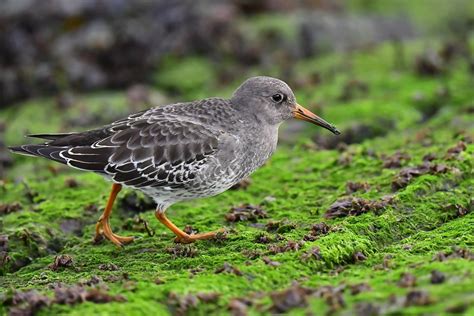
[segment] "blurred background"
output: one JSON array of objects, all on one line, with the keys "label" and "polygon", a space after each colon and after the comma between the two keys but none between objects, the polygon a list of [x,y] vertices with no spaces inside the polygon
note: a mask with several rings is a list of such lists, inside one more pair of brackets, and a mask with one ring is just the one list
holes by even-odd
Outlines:
[{"label": "blurred background", "polygon": [[333,149],[396,131],[418,128],[445,108],[458,107],[472,112],[474,64],[472,35],[474,28],[474,2],[470,0],[385,0],[304,0],[296,1],[274,0],[183,1],[69,0],[2,0],[0,4],[0,179],[19,174],[32,159],[11,156],[5,146],[27,142],[22,135],[29,133],[81,130],[99,126],[138,110],[152,106],[213,96],[229,97],[234,89],[246,78],[255,75],[271,75],[286,81],[295,91],[299,102],[339,126],[344,134],[337,138],[322,130],[290,122],[282,132],[282,143],[293,141],[296,135],[305,135],[311,146]]}]

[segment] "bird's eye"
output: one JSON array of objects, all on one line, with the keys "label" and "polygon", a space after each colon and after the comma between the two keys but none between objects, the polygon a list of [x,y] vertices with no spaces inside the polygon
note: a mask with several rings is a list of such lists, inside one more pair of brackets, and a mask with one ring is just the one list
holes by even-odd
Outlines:
[{"label": "bird's eye", "polygon": [[280,93],[276,93],[278,94],[274,94],[272,97],[272,100],[277,103],[279,103],[283,101],[284,99],[284,95]]}]

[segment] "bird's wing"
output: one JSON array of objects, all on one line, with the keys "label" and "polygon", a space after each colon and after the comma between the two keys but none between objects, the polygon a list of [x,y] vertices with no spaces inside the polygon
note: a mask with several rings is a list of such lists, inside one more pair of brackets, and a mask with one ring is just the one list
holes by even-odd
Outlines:
[{"label": "bird's wing", "polygon": [[136,187],[152,185],[174,186],[178,187],[194,177],[196,172],[205,162],[208,157],[214,154],[218,146],[220,132],[195,122],[178,120],[162,119],[138,119],[128,123],[126,128],[122,125],[114,125],[116,132],[112,135],[98,141],[89,146],[80,146],[70,148],[59,154],[66,160],[67,164],[80,169],[103,172],[111,176],[114,181]]},{"label": "bird's wing", "polygon": [[164,115],[157,108],[134,114],[122,120],[117,121],[102,129],[67,135],[42,145],[25,145],[11,149],[21,153],[44,157],[67,164],[75,168],[102,173],[108,175],[116,182],[135,187],[150,186],[158,186],[179,187],[195,177],[198,170],[205,164],[206,160],[216,152],[219,144],[219,139],[223,132],[213,127],[188,118],[177,115]]}]

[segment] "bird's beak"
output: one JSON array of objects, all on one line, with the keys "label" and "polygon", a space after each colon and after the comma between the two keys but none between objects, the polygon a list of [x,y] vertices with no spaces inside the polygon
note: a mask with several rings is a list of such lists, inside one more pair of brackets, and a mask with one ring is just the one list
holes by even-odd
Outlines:
[{"label": "bird's beak", "polygon": [[339,135],[340,131],[334,126],[302,106],[298,104],[296,104],[295,109],[294,107],[293,114],[294,118],[306,121],[322,127],[328,130],[337,135]]}]

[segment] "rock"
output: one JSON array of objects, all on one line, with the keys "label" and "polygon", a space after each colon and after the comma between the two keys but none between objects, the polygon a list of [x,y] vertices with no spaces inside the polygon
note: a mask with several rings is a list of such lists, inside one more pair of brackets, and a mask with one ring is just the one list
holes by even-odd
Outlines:
[{"label": "rock", "polygon": [[247,221],[251,221],[255,222],[257,219],[266,218],[267,216],[267,212],[259,206],[247,204],[243,204],[243,205],[236,207],[231,208],[229,212],[225,216],[226,221],[230,222]]}]

